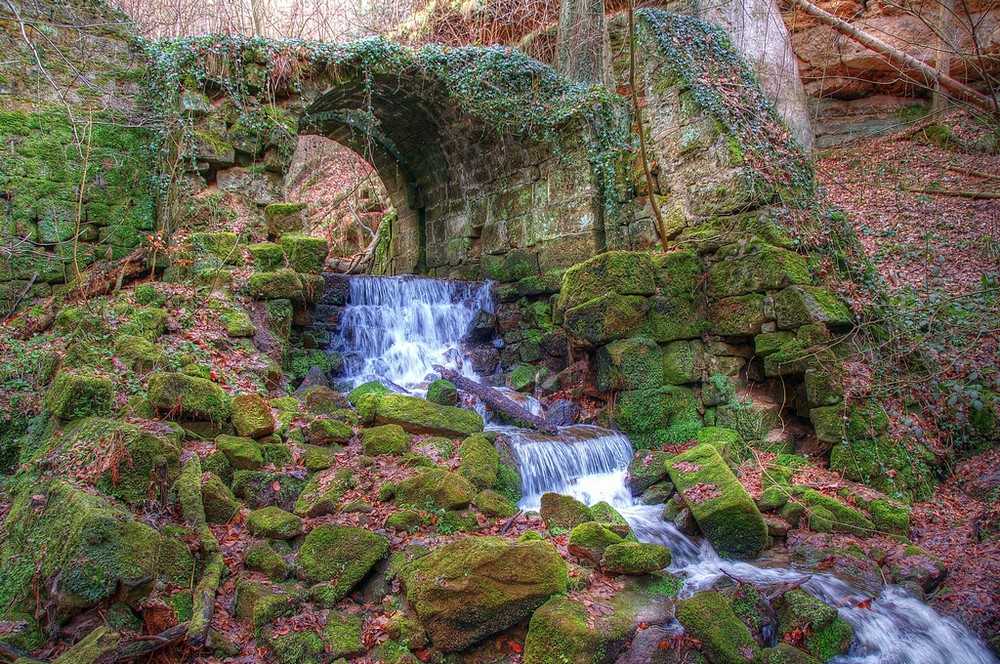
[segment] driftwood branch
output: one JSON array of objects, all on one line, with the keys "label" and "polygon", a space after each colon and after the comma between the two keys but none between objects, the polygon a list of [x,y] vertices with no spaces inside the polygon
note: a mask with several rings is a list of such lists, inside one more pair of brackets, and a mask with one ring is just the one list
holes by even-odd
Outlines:
[{"label": "driftwood branch", "polygon": [[916,71],[927,80],[934,82],[954,97],[987,111],[994,115],[1000,115],[1000,111],[995,100],[949,76],[916,58],[896,48],[824,10],[808,0],[788,0],[791,4],[800,8],[809,15],[863,46],[885,57],[897,67]]},{"label": "driftwood branch", "polygon": [[445,379],[456,385],[459,389],[476,395],[492,410],[503,413],[513,419],[517,424],[551,434],[556,434],[558,430],[556,426],[541,418],[531,413],[495,389],[481,384],[467,378],[455,371],[439,366],[432,367]]}]

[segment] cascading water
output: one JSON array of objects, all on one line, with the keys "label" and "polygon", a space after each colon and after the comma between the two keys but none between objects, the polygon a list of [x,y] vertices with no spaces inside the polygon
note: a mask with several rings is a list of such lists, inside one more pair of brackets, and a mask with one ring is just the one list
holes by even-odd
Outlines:
[{"label": "cascading water", "polygon": [[[494,311],[488,285],[417,278],[354,277],[350,281],[350,298],[342,320],[342,331],[333,348],[344,354],[349,378],[355,385],[368,380],[384,380],[406,388],[418,388],[433,371],[432,364],[442,364],[476,379],[470,363],[462,361],[459,344],[479,310]],[[590,505],[605,500],[626,518],[639,540],[666,544],[674,553],[670,571],[684,576],[683,597],[714,586],[727,573],[750,582],[769,583],[800,580],[806,574],[790,569],[765,567],[720,559],[707,542],[698,545],[659,517],[662,507],[639,505],[625,485],[626,468],[634,450],[625,435],[598,427],[580,425],[562,428],[556,437],[516,428],[490,425],[503,433],[510,443],[522,474],[523,509],[538,509],[541,494],[549,491],[570,495]],[[838,608],[840,615],[856,629],[848,655],[833,660],[838,664],[995,664],[997,660],[978,638],[954,620],[944,618],[900,588],[889,586],[866,609],[856,606],[867,595],[830,574],[813,574],[802,588]],[[536,411],[537,402],[523,404]]]},{"label": "cascading water", "polygon": [[439,364],[474,379],[470,363],[462,361],[459,343],[480,310],[492,312],[494,307],[489,284],[404,276],[400,277],[353,277],[349,279],[349,298],[341,322],[341,331],[331,347],[345,357],[346,378],[356,385],[372,380],[379,380],[409,389],[419,386],[433,370],[432,365]]}]

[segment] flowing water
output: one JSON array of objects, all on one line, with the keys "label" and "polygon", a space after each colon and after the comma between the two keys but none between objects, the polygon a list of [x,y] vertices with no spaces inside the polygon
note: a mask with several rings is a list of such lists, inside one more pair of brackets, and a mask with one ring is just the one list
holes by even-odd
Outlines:
[{"label": "flowing water", "polygon": [[[670,571],[684,577],[682,597],[713,587],[727,572],[739,578],[765,584],[800,580],[806,572],[720,559],[706,541],[698,544],[658,517],[663,507],[639,505],[625,485],[626,468],[634,452],[626,435],[585,424],[562,428],[556,436],[490,423],[510,441],[522,478],[522,509],[538,509],[541,494],[549,491],[570,495],[590,505],[605,500],[626,518],[639,540],[669,545],[674,556]],[[409,389],[418,389],[432,375],[434,364],[443,364],[476,379],[470,363],[462,360],[459,343],[480,309],[493,311],[489,285],[415,278],[352,277],[350,298],[343,317],[343,330],[333,347],[347,356],[348,376],[356,385],[367,380],[381,380]],[[998,661],[977,637],[954,620],[937,615],[931,608],[899,587],[888,586],[866,609],[856,606],[868,595],[830,574],[814,573],[801,587],[838,608],[840,615],[854,627],[855,635],[848,654],[833,661],[840,664],[994,664]],[[528,398],[524,406],[540,413],[538,402]]]}]

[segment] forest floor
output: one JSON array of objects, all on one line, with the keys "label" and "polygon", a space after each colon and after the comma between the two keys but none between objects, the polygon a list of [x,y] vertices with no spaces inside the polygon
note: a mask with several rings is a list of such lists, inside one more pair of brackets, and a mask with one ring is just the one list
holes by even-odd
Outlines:
[{"label": "forest floor", "polygon": [[[970,118],[960,113],[947,119],[953,140],[941,144],[925,122],[897,134],[858,141],[826,151],[816,162],[828,201],[846,211],[863,248],[885,282],[887,292],[902,316],[910,317],[927,332],[912,340],[919,350],[930,353],[936,366],[930,383],[945,387],[957,382],[1000,380],[999,323],[997,312],[998,275],[1000,271],[1000,200],[972,197],[973,192],[996,195],[1000,188],[1000,155],[962,149],[985,135]],[[913,414],[930,432],[938,451],[948,451],[950,477],[939,485],[931,500],[914,505],[911,517],[913,541],[945,562],[950,571],[943,587],[931,599],[937,609],[960,620],[986,638],[1000,639],[1000,543],[978,536],[983,520],[996,519],[997,508],[990,500],[1000,482],[1000,454],[995,450],[976,455],[966,450],[982,451],[984,441],[962,440],[943,429],[926,426],[935,421],[934,412]],[[937,399],[944,410],[955,405],[946,392]],[[928,384],[905,386],[927,394]]]}]

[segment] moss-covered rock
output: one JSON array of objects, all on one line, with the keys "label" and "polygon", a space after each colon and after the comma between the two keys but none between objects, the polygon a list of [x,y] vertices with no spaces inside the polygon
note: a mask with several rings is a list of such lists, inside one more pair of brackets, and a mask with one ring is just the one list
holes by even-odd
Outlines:
[{"label": "moss-covered rock", "polygon": [[415,532],[425,525],[425,520],[423,515],[419,512],[412,510],[402,510],[391,514],[385,521],[385,527],[388,529],[393,529],[398,531]]},{"label": "moss-covered rock", "polygon": [[821,662],[807,653],[787,643],[778,643],[776,646],[762,649],[762,655],[766,664],[821,664]]},{"label": "moss-covered rock", "polygon": [[247,550],[244,557],[245,563],[248,568],[261,571],[274,581],[282,581],[288,576],[289,568],[285,560],[266,542],[254,542]]},{"label": "moss-covered rock", "polygon": [[682,494],[701,530],[712,543],[717,552],[724,557],[745,558],[755,558],[767,545],[767,527],[761,514],[751,497],[738,481],[716,449],[709,444],[700,444],[690,450],[674,457],[666,462],[669,474],[678,491]]},{"label": "moss-covered rock", "polygon": [[266,227],[268,234],[274,237],[279,237],[284,234],[302,232],[304,224],[304,212],[308,206],[304,203],[271,203],[264,208]]},{"label": "moss-covered rock", "polygon": [[475,487],[466,478],[441,468],[432,468],[420,471],[417,475],[395,484],[395,499],[399,505],[409,505],[419,508],[433,507],[451,510],[463,509],[471,503],[476,493]]},{"label": "moss-covered rock", "polygon": [[764,358],[779,351],[787,344],[795,340],[795,336],[792,332],[786,331],[774,332],[759,334],[754,337],[754,343],[755,353],[757,357]]},{"label": "moss-covered rock", "polygon": [[330,657],[334,659],[339,658],[352,659],[364,655],[366,650],[362,637],[362,616],[341,612],[331,612],[327,617],[327,621],[323,631],[323,640]]},{"label": "moss-covered rock", "polygon": [[808,517],[810,529],[819,532],[844,532],[862,536],[868,536],[874,533],[875,528],[873,523],[857,510],[845,505],[834,498],[826,496],[812,489],[807,489],[802,494],[801,498],[807,506],[806,513]]},{"label": "moss-covered rock", "polygon": [[458,470],[459,475],[467,479],[479,491],[490,489],[494,487],[497,481],[499,465],[499,455],[491,442],[482,436],[471,436],[464,441],[458,450],[458,455],[461,460],[461,464]]},{"label": "moss-covered rock", "polygon": [[807,285],[810,279],[806,260],[803,256],[784,249],[764,244],[756,243],[749,246],[731,245],[720,250],[716,256],[717,262],[708,270],[708,293],[714,297],[720,297],[744,295],[749,293],[779,290],[792,285]]},{"label": "moss-covered rock", "polygon": [[853,317],[842,300],[824,288],[798,285],[786,288],[773,295],[775,316],[779,329],[784,330],[796,329],[811,323],[822,323],[832,327],[845,327],[851,324]]},{"label": "moss-covered rock", "polygon": [[593,299],[613,292],[622,295],[652,295],[656,289],[655,279],[657,271],[651,257],[647,254],[617,251],[619,252],[606,252],[568,269],[564,274],[558,305],[561,310],[566,311]]},{"label": "moss-covered rock", "polygon": [[624,431],[633,435],[633,444],[638,446],[637,441],[641,441],[642,437],[633,434],[656,434],[655,443],[684,443],[695,439],[702,426],[702,421],[698,410],[699,404],[695,393],[690,388],[675,386],[665,386],[652,390],[636,390],[619,395],[616,424]]},{"label": "moss-covered rock", "polygon": [[741,296],[723,298],[714,303],[711,309],[709,317],[709,331],[720,336],[731,336],[754,337],[762,332],[762,326],[770,319],[766,313],[765,296],[760,294],[750,294]]},{"label": "moss-covered rock", "polygon": [[458,401],[458,392],[456,386],[448,380],[439,379],[430,383],[427,389],[427,400],[438,405],[451,406],[455,406]]},{"label": "moss-covered rock", "polygon": [[352,406],[357,407],[362,397],[368,394],[373,394],[379,396],[390,394],[391,390],[382,384],[376,381],[370,381],[360,385],[347,394],[347,400]]},{"label": "moss-covered rock", "polygon": [[169,316],[165,310],[157,308],[138,307],[128,311],[129,321],[118,326],[118,332],[122,334],[140,337],[148,341],[153,342],[160,338],[165,332]]},{"label": "moss-covered rock", "polygon": [[336,602],[343,597],[368,574],[372,567],[388,554],[389,540],[364,528],[341,526],[320,525],[309,532],[299,551],[301,569],[307,582],[315,584],[324,583],[327,598],[332,599],[331,594],[337,596]]},{"label": "moss-covered rock", "polygon": [[873,499],[864,506],[876,528],[880,532],[898,535],[905,537],[909,535],[910,525],[910,508],[905,505],[895,504],[886,499]]},{"label": "moss-covered rock", "polygon": [[540,513],[549,531],[568,532],[581,524],[594,520],[592,513],[586,505],[572,497],[555,493],[547,492],[542,495],[540,501]]},{"label": "moss-covered rock", "polygon": [[655,543],[624,542],[623,543],[610,545],[604,551],[600,562],[601,568],[607,572],[619,574],[636,575],[646,574],[668,567],[672,560],[670,548]]},{"label": "moss-covered rock", "polygon": [[483,431],[483,419],[478,413],[460,408],[435,404],[418,397],[390,393],[382,395],[378,400],[375,409],[375,419],[377,424],[397,424],[413,434],[428,434],[459,438]]},{"label": "moss-covered rock", "polygon": [[257,536],[279,540],[292,539],[302,533],[302,519],[293,514],[274,506],[270,506],[257,510],[251,511],[247,517],[247,525],[251,533]]},{"label": "moss-covered rock", "polygon": [[187,243],[193,256],[208,255],[213,256],[230,265],[239,265],[242,261],[241,247],[238,241],[238,236],[232,232],[196,232],[189,235]]},{"label": "moss-covered rock", "polygon": [[625,542],[624,538],[607,527],[595,521],[588,521],[573,528],[568,539],[568,549],[571,554],[592,565],[599,565],[605,550],[611,545]]},{"label": "moss-covered rock", "polygon": [[673,341],[663,346],[662,382],[671,385],[680,385],[700,382],[706,367],[704,351],[704,344],[699,340]]},{"label": "moss-covered rock", "polygon": [[312,445],[327,446],[335,444],[347,443],[352,439],[354,432],[352,428],[343,422],[325,417],[317,417],[310,421],[305,435],[306,439]]},{"label": "moss-covered rock", "polygon": [[211,381],[178,373],[165,372],[151,375],[148,384],[147,397],[156,409],[161,413],[178,419],[204,421],[219,423],[226,422],[229,418],[229,398],[223,389]]},{"label": "moss-covered rock", "polygon": [[414,609],[436,648],[446,652],[461,650],[492,634],[502,631],[525,619],[554,594],[565,593],[567,586],[566,565],[553,545],[544,541],[531,541],[511,545],[497,537],[470,537],[440,547],[430,554],[403,567],[399,574],[405,588],[408,602]]},{"label": "moss-covered rock", "polygon": [[278,243],[266,242],[265,243],[251,244],[247,247],[251,255],[252,263],[255,270],[265,272],[275,271],[286,267],[286,262],[284,252],[282,248]]},{"label": "moss-covered rock", "polygon": [[858,481],[891,497],[909,502],[914,499],[925,499],[932,495],[937,481],[931,466],[933,455],[922,445],[913,440],[895,441],[885,434],[874,438],[860,437],[833,446],[830,452],[830,469],[853,481]]},{"label": "moss-covered rock", "polygon": [[114,385],[110,378],[74,373],[64,369],[58,371],[45,399],[45,406],[54,415],[65,422],[87,417],[108,415],[112,409],[114,394]]},{"label": "moss-covered rock", "polygon": [[701,651],[710,662],[722,662],[735,664],[742,662],[756,662],[760,655],[760,649],[747,628],[738,618],[728,600],[716,591],[702,591],[690,598],[678,601],[676,607],[676,617],[688,635],[701,643]]},{"label": "moss-covered rock", "polygon": [[328,251],[328,242],[324,239],[293,233],[281,235],[279,243],[287,257],[289,266],[298,273],[317,273],[323,270]]},{"label": "moss-covered rock", "polygon": [[163,350],[149,341],[140,337],[127,335],[119,338],[115,345],[115,351],[124,363],[138,373],[143,373],[168,366],[169,360]]},{"label": "moss-covered rock", "polygon": [[335,512],[345,492],[356,485],[356,481],[350,468],[342,468],[335,471],[321,472],[313,476],[306,484],[299,495],[294,506],[293,513],[303,517],[314,518]]},{"label": "moss-covered rock", "polygon": [[569,662],[576,664],[597,664],[612,661],[624,645],[633,627],[634,609],[620,604],[614,606],[610,616],[595,618],[581,601],[563,597],[554,597],[538,609],[532,617],[525,641],[524,654],[524,664],[558,664]]},{"label": "moss-covered rock", "polygon": [[646,450],[637,452],[629,463],[626,474],[625,483],[633,496],[638,496],[655,484],[666,478],[668,474],[665,462],[674,455],[664,452]]},{"label": "moss-covered rock", "polygon": [[563,317],[563,325],[572,344],[585,347],[596,347],[615,340],[638,336],[646,332],[646,314],[649,309],[649,299],[639,296],[621,295],[615,292],[611,292],[582,303],[566,311]]},{"label": "moss-covered rock", "polygon": [[245,502],[248,508],[253,509],[274,505],[288,511],[292,510],[300,493],[306,484],[306,480],[276,472],[271,472],[256,470],[237,470],[233,475],[232,489],[234,494]]},{"label": "moss-covered rock", "polygon": [[205,472],[202,481],[202,497],[206,518],[210,523],[225,524],[239,511],[240,503],[236,501],[231,489],[216,475],[210,472]]},{"label": "moss-covered rock", "polygon": [[291,601],[289,596],[276,592],[270,586],[245,579],[241,579],[236,586],[236,594],[235,617],[239,620],[254,627],[257,632],[277,618],[290,612],[294,605]]},{"label": "moss-covered rock", "polygon": [[597,350],[596,358],[598,388],[602,391],[611,391],[656,388],[663,384],[663,360],[660,347],[651,339],[644,337],[639,337],[610,342]]},{"label": "moss-covered rock", "polygon": [[825,661],[847,652],[853,633],[853,628],[844,620],[840,618],[836,609],[799,588],[786,592],[775,604],[779,620],[778,630],[785,640],[796,639],[798,634],[803,634],[802,646],[806,651],[820,661]]},{"label": "moss-covered rock", "polygon": [[277,425],[269,404],[261,397],[257,395],[240,395],[232,399],[230,407],[233,424],[239,436],[254,439],[258,439],[273,434]]},{"label": "moss-covered rock", "polygon": [[248,294],[255,299],[264,300],[276,300],[285,299],[293,301],[315,301],[321,294],[309,291],[316,286],[312,280],[304,280],[302,275],[291,270],[281,270],[273,272],[259,272],[251,275],[248,284]]},{"label": "moss-covered rock", "polygon": [[361,444],[365,455],[374,456],[383,454],[397,456],[404,454],[409,450],[413,438],[401,427],[394,424],[390,424],[361,430]]},{"label": "moss-covered rock", "polygon": [[729,428],[715,426],[702,428],[698,433],[697,439],[699,444],[709,444],[716,448],[719,453],[724,459],[732,461],[742,460],[745,447],[743,439],[739,432]]},{"label": "moss-covered rock", "polygon": [[0,644],[4,644],[25,652],[41,649],[48,640],[46,636],[39,626],[34,617],[29,614],[15,611],[8,611],[0,620]]},{"label": "moss-covered rock", "polygon": [[222,434],[215,439],[216,448],[226,456],[230,463],[231,467],[237,470],[254,470],[259,468],[264,464],[263,451],[263,446],[249,438],[238,437]]},{"label": "moss-covered rock", "polygon": [[488,517],[503,518],[514,516],[518,511],[518,507],[498,492],[489,489],[478,492],[475,497],[473,502],[476,508],[483,514]]}]

